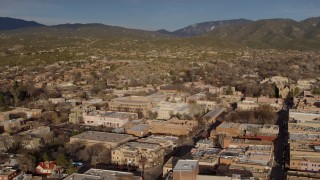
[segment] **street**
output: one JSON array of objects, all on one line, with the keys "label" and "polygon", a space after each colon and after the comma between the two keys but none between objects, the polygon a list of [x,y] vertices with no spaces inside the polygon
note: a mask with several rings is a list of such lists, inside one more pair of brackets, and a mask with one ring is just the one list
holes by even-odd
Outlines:
[{"label": "street", "polygon": [[286,102],[283,106],[283,109],[279,111],[278,123],[279,127],[279,134],[277,139],[275,142],[274,154],[275,162],[270,176],[272,180],[281,180],[286,179],[286,163],[288,159],[288,131],[289,109],[287,105],[287,100]]}]

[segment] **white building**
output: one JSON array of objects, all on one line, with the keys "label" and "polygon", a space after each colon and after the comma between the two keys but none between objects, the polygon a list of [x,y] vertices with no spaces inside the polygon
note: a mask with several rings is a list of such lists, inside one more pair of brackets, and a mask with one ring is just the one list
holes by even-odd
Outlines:
[{"label": "white building", "polygon": [[175,114],[179,114],[184,115],[182,114],[191,115],[190,108],[189,104],[185,103],[177,103],[163,102],[165,101],[158,103],[156,107],[152,109],[152,112],[157,112],[158,114],[157,119],[167,120],[171,118],[171,116]]},{"label": "white building", "polygon": [[108,127],[117,128],[124,126],[125,124],[131,120],[137,119],[138,118],[138,114],[137,113],[117,112],[107,111],[109,112],[101,111],[92,111],[94,112],[90,112],[87,114],[83,114],[83,118],[84,124],[94,126],[104,126]]}]

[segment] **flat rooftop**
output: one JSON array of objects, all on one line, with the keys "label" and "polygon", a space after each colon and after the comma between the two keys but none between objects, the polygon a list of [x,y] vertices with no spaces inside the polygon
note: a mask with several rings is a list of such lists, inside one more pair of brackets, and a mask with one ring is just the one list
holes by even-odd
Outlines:
[{"label": "flat rooftop", "polygon": [[198,163],[198,161],[196,160],[179,160],[175,166],[173,170],[174,171],[193,171],[193,169],[195,169],[197,167]]},{"label": "flat rooftop", "polygon": [[114,102],[132,103],[148,103],[152,101],[148,98],[143,96],[128,96],[126,97],[121,97],[113,99],[111,100]]},{"label": "flat rooftop", "polygon": [[104,111],[92,111],[94,112],[89,112],[88,115],[93,116],[98,116],[112,118],[117,118],[124,119],[129,118],[135,115],[137,116],[137,113],[120,112],[108,111],[106,112]]},{"label": "flat rooftop", "polygon": [[217,148],[193,148],[191,151],[193,159],[199,160],[199,162],[207,162],[211,163],[215,161],[218,157],[219,152],[220,154],[221,149]]},{"label": "flat rooftop", "polygon": [[300,132],[298,133],[294,133],[290,132],[289,136],[289,140],[292,141],[319,141],[320,139],[320,134],[313,134]]},{"label": "flat rooftop", "polygon": [[210,111],[206,114],[205,113],[204,117],[215,117],[215,118],[222,114],[225,110],[225,108],[217,108],[215,109],[214,109]]},{"label": "flat rooftop", "polygon": [[64,180],[103,180],[101,179],[110,180],[123,180],[121,179],[132,180],[139,179],[139,177],[134,177],[134,175],[133,174],[128,172],[114,171],[110,170],[94,169],[89,169],[88,171],[83,174],[79,174],[75,173],[65,178]]},{"label": "flat rooftop", "polygon": [[224,122],[217,127],[222,128],[230,128],[237,127],[241,124],[230,122]]},{"label": "flat rooftop", "polygon": [[138,125],[137,125],[133,127],[130,129],[128,130],[137,131],[145,131],[143,130],[148,129],[151,127],[147,124],[140,124]]},{"label": "flat rooftop", "polygon": [[176,142],[178,141],[179,137],[175,136],[171,136],[157,135],[152,135],[146,138],[147,139],[156,139],[169,141]]},{"label": "flat rooftop", "polygon": [[2,169],[4,170],[0,170],[0,175],[8,175],[13,173],[17,171],[16,170],[10,169]]},{"label": "flat rooftop", "polygon": [[139,148],[144,149],[154,150],[160,148],[160,145],[158,144],[149,143],[139,142],[128,142],[118,147],[117,149],[121,149],[123,148],[129,150],[134,150]]},{"label": "flat rooftop", "polygon": [[126,134],[110,133],[105,132],[91,131],[87,131],[82,133],[71,137],[72,138],[82,139],[87,140],[99,141],[108,142],[118,142],[126,139],[134,137],[131,135]]}]

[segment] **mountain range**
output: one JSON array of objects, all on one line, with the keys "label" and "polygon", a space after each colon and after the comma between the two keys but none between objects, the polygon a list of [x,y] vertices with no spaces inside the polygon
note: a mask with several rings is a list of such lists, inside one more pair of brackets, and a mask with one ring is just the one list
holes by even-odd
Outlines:
[{"label": "mountain range", "polygon": [[235,19],[233,20],[228,20],[212,21],[199,23],[191,25],[188,26],[174,31],[170,34],[172,34],[179,37],[189,37],[201,35],[205,33],[209,32],[219,27],[224,27],[236,25],[243,25],[252,22],[251,20],[243,19]]},{"label": "mountain range", "polygon": [[47,26],[31,21],[25,21],[20,19],[6,18],[0,18],[0,33],[11,34],[37,34],[59,36],[72,36],[122,39],[122,38],[145,39],[143,40],[154,39],[183,39],[188,42],[206,44],[209,46],[217,42],[224,42],[224,44],[236,44],[243,47],[264,48],[308,49],[320,49],[320,17],[315,17],[300,21],[296,21],[289,19],[269,19],[253,21],[245,19],[240,19],[217,21],[203,22],[192,25],[170,32],[163,29],[158,31],[149,31],[125,28],[94,23],[92,24],[64,24],[52,26]]},{"label": "mountain range", "polygon": [[0,17],[0,30],[11,30],[20,28],[33,27],[40,27],[45,26],[45,25],[38,23],[34,21],[28,21],[20,19],[18,19],[7,17]]}]

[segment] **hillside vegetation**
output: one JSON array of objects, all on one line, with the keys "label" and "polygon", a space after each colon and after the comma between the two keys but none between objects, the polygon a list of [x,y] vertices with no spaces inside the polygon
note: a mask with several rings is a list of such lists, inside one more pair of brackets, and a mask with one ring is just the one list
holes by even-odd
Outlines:
[{"label": "hillside vegetation", "polygon": [[246,23],[235,23],[232,25],[220,26],[200,36],[185,38],[179,38],[167,32],[161,31],[156,32],[139,30],[99,24],[66,24],[54,26],[29,27],[10,30],[0,31],[0,65],[29,65],[46,64],[61,61],[79,60],[91,58],[116,59],[174,61],[178,60],[191,61],[207,61],[217,59],[231,59],[244,52],[247,48],[258,49],[309,50],[319,51],[320,47],[320,18],[312,18],[299,22],[287,19],[276,19],[253,21],[246,21]]}]

